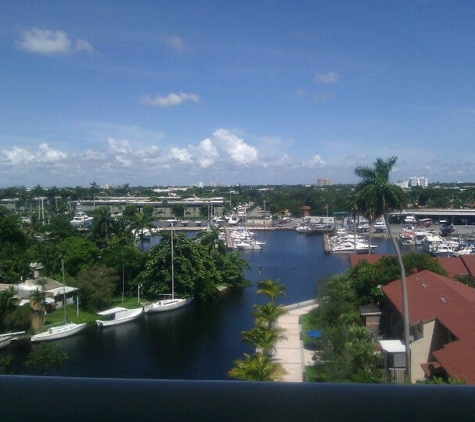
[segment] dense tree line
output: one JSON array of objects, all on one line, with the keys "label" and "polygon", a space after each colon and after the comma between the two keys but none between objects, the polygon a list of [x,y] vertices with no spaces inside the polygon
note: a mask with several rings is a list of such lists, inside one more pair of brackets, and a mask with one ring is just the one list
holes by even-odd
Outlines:
[{"label": "dense tree line", "polygon": [[[43,263],[43,275],[58,280],[62,279],[62,260],[64,264],[66,284],[78,287],[80,292],[80,306],[94,312],[106,306],[113,296],[119,295],[124,291],[127,296],[134,296],[140,284],[144,299],[155,299],[158,295],[171,292],[171,260],[170,233],[164,233],[159,244],[147,251],[143,251],[143,230],[151,225],[151,215],[147,213],[135,213],[126,217],[112,218],[107,209],[98,209],[95,215],[94,226],[88,233],[71,229],[68,216],[57,216],[45,227],[44,236],[39,240],[34,238],[21,226],[19,218],[0,206],[0,283],[15,284],[32,276],[31,263]],[[244,286],[248,284],[244,277],[244,269],[249,265],[235,253],[228,253],[218,237],[219,232],[216,227],[193,238],[189,238],[182,234],[174,233],[174,246],[175,290],[178,295],[208,300],[218,293],[218,287]],[[13,289],[0,292],[0,329],[25,329],[24,309],[16,308],[13,303]],[[37,293],[39,297],[35,299],[40,313],[43,293],[40,286]],[[138,233],[139,247],[132,233],[132,229]]]}]

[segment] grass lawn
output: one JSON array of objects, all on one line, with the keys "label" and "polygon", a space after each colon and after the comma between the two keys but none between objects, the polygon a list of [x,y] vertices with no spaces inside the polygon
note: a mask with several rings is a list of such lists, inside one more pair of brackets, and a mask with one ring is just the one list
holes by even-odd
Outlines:
[{"label": "grass lawn", "polygon": [[[69,305],[67,308],[67,312],[68,322],[78,323],[82,323],[84,322],[94,324],[99,317],[96,313],[90,312],[79,308],[79,316],[77,316],[77,310],[75,306]],[[110,302],[108,306],[100,310],[103,310],[114,307],[122,306],[126,308],[137,308],[141,306],[141,304],[137,302],[137,297],[124,297],[124,302],[122,305],[122,298],[120,297],[114,297]],[[62,308],[46,314],[45,325],[58,324],[64,322],[64,309]]]}]

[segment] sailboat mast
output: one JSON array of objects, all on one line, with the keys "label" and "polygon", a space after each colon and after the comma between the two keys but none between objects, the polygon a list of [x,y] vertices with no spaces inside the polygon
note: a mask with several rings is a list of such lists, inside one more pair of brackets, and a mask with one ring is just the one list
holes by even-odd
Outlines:
[{"label": "sailboat mast", "polygon": [[173,224],[172,222],[171,231],[171,281],[172,279],[171,285],[172,295],[172,299],[174,299],[174,253],[173,234]]},{"label": "sailboat mast", "polygon": [[64,320],[66,324],[67,322],[67,318],[66,299],[65,285],[64,266],[64,260],[63,258],[61,259],[62,271],[63,290],[63,297],[64,315]]}]

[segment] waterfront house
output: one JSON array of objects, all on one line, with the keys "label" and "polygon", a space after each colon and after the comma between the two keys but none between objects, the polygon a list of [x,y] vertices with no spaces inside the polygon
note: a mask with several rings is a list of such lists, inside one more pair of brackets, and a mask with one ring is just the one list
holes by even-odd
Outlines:
[{"label": "waterfront house", "polygon": [[[475,332],[472,327],[475,319],[475,289],[449,278],[425,270],[406,277],[409,314],[411,349],[411,383],[421,380],[426,376],[440,376],[463,380],[468,384],[475,384]],[[402,293],[400,280],[396,280],[383,287],[383,291],[390,304],[388,312],[385,319],[387,323],[386,329],[392,338],[402,338]]]}]

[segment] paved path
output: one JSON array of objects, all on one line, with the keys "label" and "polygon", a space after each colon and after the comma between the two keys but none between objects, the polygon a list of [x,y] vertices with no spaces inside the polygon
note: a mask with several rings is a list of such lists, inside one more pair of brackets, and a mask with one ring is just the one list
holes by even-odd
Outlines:
[{"label": "paved path", "polygon": [[274,358],[283,365],[288,374],[284,376],[284,382],[304,382],[305,366],[309,364],[312,360],[312,352],[304,349],[303,344],[301,331],[300,316],[306,314],[311,310],[317,306],[315,300],[312,300],[287,306],[289,312],[278,319],[277,326],[287,329],[286,335],[287,339],[278,342],[275,350]]}]

